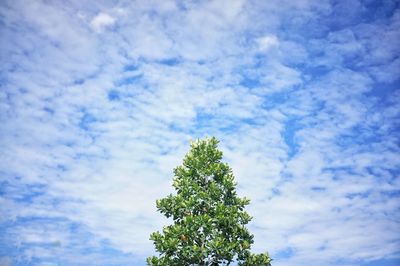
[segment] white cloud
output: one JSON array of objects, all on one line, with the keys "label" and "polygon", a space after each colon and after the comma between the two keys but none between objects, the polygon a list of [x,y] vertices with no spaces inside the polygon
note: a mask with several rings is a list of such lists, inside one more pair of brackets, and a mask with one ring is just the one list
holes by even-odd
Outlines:
[{"label": "white cloud", "polygon": [[260,50],[264,52],[269,50],[270,49],[279,45],[279,41],[277,37],[274,35],[268,35],[257,39],[258,46]]},{"label": "white cloud", "polygon": [[102,12],[98,14],[91,20],[91,22],[90,23],[92,27],[96,32],[100,32],[104,30],[104,29],[113,25],[116,21],[116,19],[108,14],[106,13],[102,13]]},{"label": "white cloud", "polygon": [[[386,64],[396,50],[391,43],[396,33],[394,18],[384,35],[390,51],[385,55],[373,48],[362,63],[368,69],[349,69],[347,60],[366,46],[377,47],[371,35],[379,26],[359,25],[350,30],[332,32],[327,40],[316,33],[310,39],[294,24],[295,32],[280,32],[280,25],[287,20],[303,25],[319,14],[329,15],[330,4],[319,1],[248,3],[240,0],[228,5],[221,1],[181,4],[165,0],[159,5],[152,2],[121,6],[65,7],[38,2],[23,5],[17,1],[0,9],[5,21],[4,36],[1,52],[8,62],[3,68],[7,70],[6,89],[0,92],[1,145],[2,155],[0,176],[5,183],[1,198],[0,222],[13,224],[6,231],[7,242],[24,246],[23,256],[30,256],[51,264],[51,258],[65,258],[67,265],[87,265],[97,260],[99,264],[138,265],[129,261],[136,257],[143,262],[144,257],[153,253],[152,243],[148,239],[150,233],[168,222],[155,209],[155,200],[171,192],[172,169],[179,164],[188,147],[188,139],[216,134],[239,183],[239,194],[253,199],[248,211],[254,218],[250,228],[256,238],[255,251],[271,251],[276,265],[334,265],[337,258],[348,261],[387,258],[396,255],[399,240],[396,234],[399,204],[389,195],[399,190],[399,182],[393,179],[393,170],[398,169],[397,156],[398,140],[391,132],[398,115],[398,94],[393,93],[387,105],[377,108],[379,101],[367,95],[373,88],[369,62],[378,62],[392,69],[396,63]],[[84,22],[88,14],[97,14],[89,24],[98,33],[118,23],[118,29],[105,35],[91,34]],[[101,247],[117,249],[119,255],[106,257]],[[290,248],[294,252],[288,259],[277,255]],[[61,246],[43,249],[49,243],[61,243]],[[258,47],[254,47],[254,36],[265,36],[256,40]],[[360,40],[355,34],[368,33]],[[83,254],[88,247],[95,251]],[[392,79],[396,72],[387,72]],[[112,91],[116,95],[114,99],[108,94]]]}]

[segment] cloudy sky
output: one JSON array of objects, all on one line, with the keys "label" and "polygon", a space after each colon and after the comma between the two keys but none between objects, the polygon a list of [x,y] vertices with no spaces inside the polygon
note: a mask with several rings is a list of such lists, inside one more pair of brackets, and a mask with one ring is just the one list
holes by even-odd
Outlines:
[{"label": "cloudy sky", "polygon": [[0,265],[144,265],[145,257],[156,254],[148,234],[171,222],[156,211],[155,200],[171,193],[172,169],[180,164],[191,140],[206,136],[215,136],[221,141],[220,146],[238,181],[238,193],[253,200],[247,209],[254,218],[248,227],[255,236],[254,252],[270,251],[274,266],[400,266],[400,162],[399,158],[400,104],[400,1],[348,0],[249,0],[181,1],[157,0],[129,1],[42,1],[2,0],[0,7]]}]

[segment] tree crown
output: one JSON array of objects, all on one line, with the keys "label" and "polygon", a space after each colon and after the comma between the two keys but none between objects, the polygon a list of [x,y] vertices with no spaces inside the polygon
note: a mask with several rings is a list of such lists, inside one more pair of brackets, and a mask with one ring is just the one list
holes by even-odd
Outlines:
[{"label": "tree crown", "polygon": [[174,224],[164,227],[162,232],[153,232],[150,238],[154,243],[156,249],[160,254],[159,258],[154,256],[147,259],[148,265],[228,265],[235,261],[240,265],[265,266],[270,266],[271,260],[267,253],[256,255],[250,253],[250,247],[253,242],[253,235],[249,233],[245,225],[251,220],[251,216],[244,211],[245,206],[249,204],[250,199],[238,197],[236,193],[236,183],[231,168],[225,163],[221,162],[223,153],[217,148],[218,140],[213,137],[191,142],[191,149],[186,155],[181,166],[175,167],[174,172],[173,186],[176,191],[176,195],[171,195],[156,201],[157,209],[168,218],[172,218]]}]

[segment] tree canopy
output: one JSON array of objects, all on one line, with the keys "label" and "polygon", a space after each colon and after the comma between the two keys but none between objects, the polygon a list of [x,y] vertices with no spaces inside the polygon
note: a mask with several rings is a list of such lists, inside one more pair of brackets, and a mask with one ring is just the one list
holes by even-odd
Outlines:
[{"label": "tree canopy", "polygon": [[243,209],[249,204],[250,199],[237,197],[236,184],[231,168],[225,163],[221,162],[223,153],[217,149],[218,140],[213,137],[197,140],[191,143],[191,149],[186,155],[181,166],[175,167],[174,172],[173,186],[176,191],[176,195],[171,194],[156,202],[158,211],[173,220],[173,224],[163,228],[162,232],[153,232],[149,238],[154,242],[155,248],[159,255],[147,258],[147,265],[177,265],[229,265],[233,263],[245,266],[271,266],[271,260],[268,253],[260,254],[252,254],[249,249],[253,243],[253,236],[245,226],[251,220],[251,216]]}]

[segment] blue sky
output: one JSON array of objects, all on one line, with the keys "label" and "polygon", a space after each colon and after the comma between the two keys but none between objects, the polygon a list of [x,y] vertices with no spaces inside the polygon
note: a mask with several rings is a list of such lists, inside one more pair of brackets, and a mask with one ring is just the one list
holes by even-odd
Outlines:
[{"label": "blue sky", "polygon": [[143,265],[146,257],[155,253],[148,234],[171,222],[156,211],[155,200],[171,193],[172,169],[180,164],[189,147],[189,141],[203,136],[215,136],[221,141],[220,146],[238,181],[238,193],[253,200],[247,210],[254,218],[248,227],[255,236],[254,252],[270,251],[274,266],[371,266],[400,266],[400,182],[399,178],[400,74],[400,10],[398,1],[342,1],[304,0],[256,1],[234,0],[202,1],[35,1],[3,0],[0,5],[0,59],[0,265]]}]

